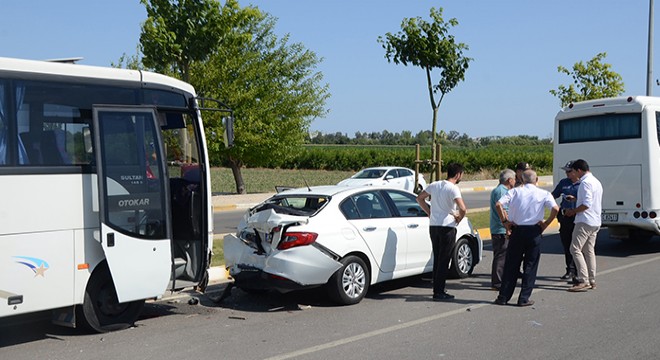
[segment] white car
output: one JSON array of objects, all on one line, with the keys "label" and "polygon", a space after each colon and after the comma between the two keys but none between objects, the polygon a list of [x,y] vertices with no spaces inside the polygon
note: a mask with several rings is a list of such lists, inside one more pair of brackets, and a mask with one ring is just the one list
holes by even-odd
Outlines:
[{"label": "white car", "polygon": [[[415,193],[387,187],[370,187],[322,186],[287,190],[277,194],[249,210],[240,224],[237,233],[224,236],[224,254],[226,265],[236,287],[249,291],[273,289],[282,292],[325,285],[331,298],[339,304],[354,304],[360,302],[372,284],[403,277],[432,272],[432,249],[429,234],[429,219],[416,201]],[[482,240],[466,217],[458,226],[450,273],[455,277],[468,277],[482,258]]]},{"label": "white car", "polygon": [[426,187],[426,182],[422,173],[418,173],[418,183],[416,187],[415,182],[415,172],[409,168],[397,167],[373,167],[363,169],[351,177],[340,182],[336,185],[345,186],[386,186],[400,188],[409,191],[418,193]]}]

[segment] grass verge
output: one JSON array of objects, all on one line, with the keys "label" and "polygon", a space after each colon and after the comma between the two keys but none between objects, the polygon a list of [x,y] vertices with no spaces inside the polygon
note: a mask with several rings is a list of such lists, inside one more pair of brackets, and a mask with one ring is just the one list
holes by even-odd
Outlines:
[{"label": "grass verge", "polygon": [[213,254],[211,264],[211,266],[219,266],[224,265],[224,258],[223,243],[224,241],[222,235],[216,235],[215,237],[214,235],[213,248],[212,247]]}]

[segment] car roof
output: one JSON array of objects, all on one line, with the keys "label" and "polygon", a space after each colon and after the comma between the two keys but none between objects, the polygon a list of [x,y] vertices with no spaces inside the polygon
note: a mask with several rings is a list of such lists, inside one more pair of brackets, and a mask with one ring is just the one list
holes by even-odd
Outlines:
[{"label": "car roof", "polygon": [[302,195],[309,196],[307,195],[324,196],[332,196],[339,193],[349,191],[354,188],[344,186],[332,185],[324,185],[322,186],[315,186],[298,188],[292,189],[288,189],[278,193],[274,196],[288,195]]},{"label": "car roof", "polygon": [[285,190],[274,195],[275,196],[290,196],[294,195],[309,196],[334,196],[341,193],[351,194],[368,190],[383,190],[387,189],[392,190],[408,192],[399,188],[391,187],[363,187],[365,186],[352,187],[336,185],[326,185],[322,186],[316,186]]},{"label": "car roof", "polygon": [[407,168],[396,166],[382,166],[378,167],[371,167],[362,169],[359,171],[370,170],[374,170],[378,169],[382,170],[399,169],[407,169]]}]

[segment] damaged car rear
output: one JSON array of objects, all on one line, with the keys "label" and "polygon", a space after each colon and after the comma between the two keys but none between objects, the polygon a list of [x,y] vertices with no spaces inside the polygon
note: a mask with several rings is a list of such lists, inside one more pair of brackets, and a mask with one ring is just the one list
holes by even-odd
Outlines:
[{"label": "damaged car rear", "polygon": [[[331,299],[340,304],[354,304],[361,301],[370,286],[375,283],[432,271],[432,252],[428,232],[428,218],[416,201],[416,195],[405,190],[390,188],[353,188],[341,186],[323,186],[288,190],[275,195],[248,211],[239,225],[237,233],[226,235],[224,239],[225,262],[235,286],[247,291],[275,290],[283,292],[325,285]],[[457,277],[467,277],[482,257],[482,241],[466,219],[459,224],[451,272]]]}]

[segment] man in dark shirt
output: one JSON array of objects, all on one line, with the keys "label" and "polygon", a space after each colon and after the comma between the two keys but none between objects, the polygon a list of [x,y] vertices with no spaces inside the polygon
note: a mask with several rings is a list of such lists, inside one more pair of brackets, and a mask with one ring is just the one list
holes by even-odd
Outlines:
[{"label": "man in dark shirt", "polygon": [[574,279],[577,273],[575,265],[570,250],[575,217],[565,215],[565,210],[570,209],[574,209],[575,207],[579,185],[579,179],[571,167],[574,161],[568,161],[565,166],[560,168],[566,172],[566,177],[560,181],[552,192],[552,196],[556,199],[561,197],[560,210],[557,219],[560,225],[560,237],[565,256],[566,272],[560,279]]}]

